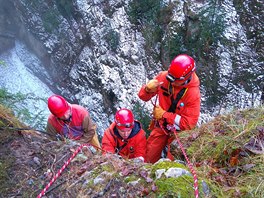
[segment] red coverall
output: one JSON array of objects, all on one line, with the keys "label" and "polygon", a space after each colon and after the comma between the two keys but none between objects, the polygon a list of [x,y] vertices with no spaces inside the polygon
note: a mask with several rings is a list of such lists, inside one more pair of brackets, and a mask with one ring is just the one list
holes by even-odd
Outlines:
[{"label": "red coverall", "polygon": [[100,143],[99,143],[96,131],[96,126],[91,119],[89,114],[87,110],[83,107],[79,105],[75,104],[70,104],[72,113],[71,121],[68,123],[63,122],[65,121],[60,120],[57,118],[52,114],[49,115],[47,126],[47,132],[52,135],[53,139],[56,140],[56,135],[57,133],[61,135],[70,139],[75,140],[81,143],[90,143],[100,148]]},{"label": "red coverall", "polygon": [[[166,79],[167,71],[162,71],[154,78],[163,83],[156,92],[152,93],[146,92],[145,87],[146,85],[142,86],[138,94],[139,98],[144,101],[148,101],[154,96],[158,95],[158,102],[161,107],[167,112],[171,105],[171,96],[173,93],[173,98],[175,98],[180,90],[185,87],[187,89],[185,93],[179,101],[176,108],[175,112],[171,113],[166,113],[166,117],[164,118],[168,124],[172,125],[173,124],[177,131],[189,130],[194,128],[196,126],[200,113],[200,91],[199,86],[200,84],[198,76],[193,72],[190,82],[185,85],[179,86],[170,86],[170,82]],[[167,134],[156,124],[149,137],[147,141],[146,162],[154,163],[160,159],[162,150],[166,145],[171,143],[175,137],[174,137],[172,132]],[[174,160],[173,156],[168,152],[168,158]]]},{"label": "red coverall", "polygon": [[102,140],[102,145],[103,153],[115,153],[120,155],[124,158],[126,159],[130,159],[134,158],[141,157],[145,160],[146,154],[146,139],[145,132],[142,128],[140,123],[136,120],[135,123],[131,133],[128,138],[128,139],[124,140],[119,134],[117,130],[116,125],[115,123],[112,123],[109,128],[105,130]]}]

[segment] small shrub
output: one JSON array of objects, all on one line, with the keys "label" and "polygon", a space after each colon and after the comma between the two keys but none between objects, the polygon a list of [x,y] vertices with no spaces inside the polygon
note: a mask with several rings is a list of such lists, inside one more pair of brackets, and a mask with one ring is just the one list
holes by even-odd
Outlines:
[{"label": "small shrub", "polygon": [[23,94],[19,92],[20,93],[13,94],[9,92],[5,89],[0,89],[0,103],[8,108],[12,109],[20,121],[24,122],[34,128],[43,129],[45,128],[46,123],[43,122],[46,120],[46,117],[44,116],[42,111],[36,111],[33,116],[32,114],[33,113],[29,111],[27,104],[30,103],[34,104],[38,101],[42,100],[43,101],[47,101],[43,98],[38,97],[31,93],[27,94]]},{"label": "small shrub", "polygon": [[119,40],[119,33],[116,31],[112,29],[109,29],[104,36],[104,38],[108,44],[111,50],[115,52],[116,52],[117,48],[118,50]]},{"label": "small shrub", "polygon": [[42,21],[43,19],[43,25],[46,31],[50,33],[55,29],[58,28],[58,27],[60,23],[58,17],[59,15],[53,10],[48,10],[43,16]]},{"label": "small shrub", "polygon": [[74,9],[73,5],[72,0],[56,0],[56,4],[58,9],[62,15],[66,18],[68,18],[72,16],[73,14]]},{"label": "small shrub", "polygon": [[143,106],[138,102],[136,102],[133,107],[132,110],[135,117],[135,118],[141,122],[142,126],[146,133],[147,138],[148,137],[151,131],[147,129],[149,125],[151,120],[150,114],[147,109],[148,108],[144,108],[144,106]]}]

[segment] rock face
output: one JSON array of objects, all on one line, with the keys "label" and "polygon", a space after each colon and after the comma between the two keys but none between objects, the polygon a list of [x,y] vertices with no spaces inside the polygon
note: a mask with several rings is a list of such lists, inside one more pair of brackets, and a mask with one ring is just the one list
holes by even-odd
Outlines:
[{"label": "rock face", "polygon": [[[137,93],[141,85],[159,71],[167,68],[170,58],[164,48],[160,47],[163,40],[172,34],[183,33],[182,42],[178,44],[182,46],[187,39],[199,39],[201,29],[199,25],[200,19],[198,14],[202,7],[211,6],[212,1],[188,1],[184,2],[178,1],[168,3],[168,16],[162,25],[163,33],[162,40],[149,47],[148,43],[149,39],[154,34],[147,33],[129,20],[128,8],[131,1],[122,0],[112,1],[82,1],[51,0],[31,1],[27,0],[9,1],[0,0],[1,5],[0,40],[1,47],[0,52],[11,48],[14,44],[15,39],[23,40],[32,51],[38,56],[42,63],[37,69],[34,64],[28,65],[29,69],[52,89],[54,93],[61,94],[71,102],[76,102],[88,108],[94,121],[98,124],[98,129],[100,133],[109,125],[117,108],[122,107],[132,108],[137,101],[143,106],[137,97]],[[259,38],[259,28],[254,23],[250,23],[245,34],[241,43],[246,43],[248,33],[252,38],[246,48],[240,43],[234,48],[237,41],[233,36],[229,37],[225,35],[226,43],[217,43],[214,49],[206,48],[206,44],[210,45],[210,39],[203,43],[207,51],[203,52],[208,54],[207,59],[197,59],[198,70],[201,74],[202,86],[202,91],[205,96],[202,110],[205,110],[209,100],[213,102],[220,97],[232,104],[243,103],[240,96],[230,100],[228,94],[233,97],[234,93],[239,91],[234,86],[226,87],[231,83],[226,80],[233,71],[230,67],[234,58],[229,55],[235,53],[236,63],[240,65],[242,56],[249,51],[246,62],[251,63],[256,67],[255,72],[261,73],[261,66],[257,58],[263,57],[261,50],[255,51],[251,49],[254,38]],[[230,22],[226,31],[229,36],[233,30],[237,33],[243,29],[243,25],[238,29],[232,29],[234,23],[245,22],[246,16],[239,18],[235,9],[239,9],[240,3],[232,4],[224,0],[222,8],[226,11],[235,15],[226,15],[226,21]],[[247,81],[239,82],[235,79],[242,89],[241,94],[245,95],[245,101],[251,97],[253,102],[259,95],[258,88],[254,93],[251,89],[253,85],[248,86]],[[215,75],[214,71],[217,72],[217,80],[219,77],[219,86],[211,87],[212,83],[206,84],[206,82],[210,82]],[[204,71],[209,71],[208,66],[221,65],[219,70],[213,68],[213,73],[202,75]],[[243,7],[250,17],[250,11],[257,11],[252,8],[246,9],[246,5],[252,5],[246,2]],[[254,27],[254,33],[250,34],[250,27]],[[256,86],[263,76],[256,79]],[[220,96],[212,98],[214,94],[220,94]],[[244,49],[238,54],[239,47]],[[184,47],[179,46],[184,53]],[[214,54],[216,58],[210,59]],[[249,57],[255,57],[254,61]],[[249,92],[243,92],[247,88]],[[243,68],[248,67],[245,63]],[[231,45],[227,46],[230,40]]]},{"label": "rock face", "polygon": [[[12,24],[16,24],[16,29],[12,33],[24,41],[28,46],[39,58],[43,63],[42,67],[47,71],[48,76],[33,65],[28,65],[32,72],[47,84],[56,93],[61,94],[67,98],[70,102],[77,102],[88,108],[94,120],[98,122],[100,132],[102,132],[110,122],[109,115],[112,115],[118,107],[125,107],[132,108],[131,104],[138,99],[136,93],[141,83],[145,82],[144,54],[143,45],[144,41],[141,35],[138,31],[132,29],[124,10],[125,2],[119,1],[95,4],[91,2],[53,1],[42,1],[38,2],[24,1],[17,1],[13,3],[2,1],[8,12],[3,17],[11,17],[13,12],[17,13]],[[12,37],[3,50],[11,47],[14,42],[15,38]],[[0,25],[4,27],[5,23]]]},{"label": "rock face", "polygon": [[11,17],[9,12],[8,12],[12,6],[12,3],[10,2],[3,3],[3,1],[0,1],[1,5],[0,10],[0,53],[1,53],[11,48],[15,45],[15,27],[12,25],[17,24],[12,20],[14,20],[13,17]]}]

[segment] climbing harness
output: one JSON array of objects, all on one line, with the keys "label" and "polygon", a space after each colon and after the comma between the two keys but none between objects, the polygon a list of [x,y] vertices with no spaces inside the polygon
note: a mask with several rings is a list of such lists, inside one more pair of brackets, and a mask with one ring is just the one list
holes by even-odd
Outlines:
[{"label": "climbing harness", "polygon": [[[173,132],[179,145],[184,156],[188,166],[191,171],[192,175],[193,175],[194,183],[194,190],[195,198],[198,198],[199,196],[198,184],[198,180],[197,175],[194,169],[193,170],[193,165],[191,164],[189,159],[182,144],[181,143],[176,130],[174,126],[172,125],[167,126],[165,130],[162,122],[161,124],[161,121],[157,121],[156,119],[156,121],[161,129],[162,129],[164,133],[168,135],[167,129],[168,130],[172,132]],[[170,100],[172,101],[172,104],[170,108],[169,107],[170,111],[174,109],[175,111],[178,102],[183,96],[186,93],[187,89],[182,89],[178,94],[174,100]],[[152,101],[152,103],[155,109],[156,106],[156,102],[157,102],[158,95],[156,95],[155,102],[154,104]]]},{"label": "climbing harness", "polygon": [[126,140],[122,146],[119,146],[118,141],[119,140],[116,140],[116,144],[117,144],[115,149],[115,153],[119,155],[120,151],[128,144],[128,140],[127,142]]}]

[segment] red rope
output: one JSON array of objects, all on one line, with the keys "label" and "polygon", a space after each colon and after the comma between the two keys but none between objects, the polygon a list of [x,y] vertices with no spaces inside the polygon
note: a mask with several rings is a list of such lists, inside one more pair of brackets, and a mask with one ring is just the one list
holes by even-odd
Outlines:
[{"label": "red rope", "polygon": [[[193,176],[194,182],[194,190],[195,198],[198,198],[199,196],[198,184],[198,180],[195,170],[193,168],[192,164],[191,164],[187,155],[184,148],[183,147],[181,143],[177,133],[175,127],[174,128],[173,126],[169,129],[174,132],[176,139],[186,160],[189,168],[190,169]],[[165,134],[168,135],[168,134],[164,128],[163,127],[162,123],[159,122],[159,125]],[[155,100],[154,104],[151,100],[153,107],[154,105],[154,109],[156,107],[157,99],[158,99],[158,95],[157,94]]]},{"label": "red rope", "polygon": [[173,131],[175,135],[177,141],[179,145],[186,160],[189,168],[190,169],[193,176],[194,182],[194,190],[195,198],[198,198],[199,196],[198,184],[198,180],[195,170],[193,169],[193,165],[191,164],[187,155],[181,143],[177,133],[175,129],[173,130],[175,131]]},{"label": "red rope", "polygon": [[152,105],[155,107],[156,107],[157,99],[158,99],[158,95],[156,95],[155,102],[154,102],[151,100]]},{"label": "red rope", "polygon": [[83,144],[76,149],[72,155],[64,164],[58,172],[57,172],[46,186],[37,197],[37,198],[41,198],[47,191],[50,187],[56,180],[61,174],[65,168],[66,168],[76,155],[80,152],[83,147],[93,146],[94,147],[98,149],[102,150],[102,149],[96,146],[92,145],[88,143],[87,144]]},{"label": "red rope", "polygon": [[[171,132],[172,130],[175,135],[177,141],[186,160],[189,168],[190,169],[193,176],[194,182],[194,190],[195,198],[198,198],[199,196],[198,184],[198,180],[195,170],[194,171],[193,166],[190,162],[188,157],[182,144],[181,143],[175,128],[172,125],[169,130],[170,130]],[[161,128],[165,133],[166,134],[168,134],[165,129],[164,129],[162,124],[159,121],[159,124]]]}]

